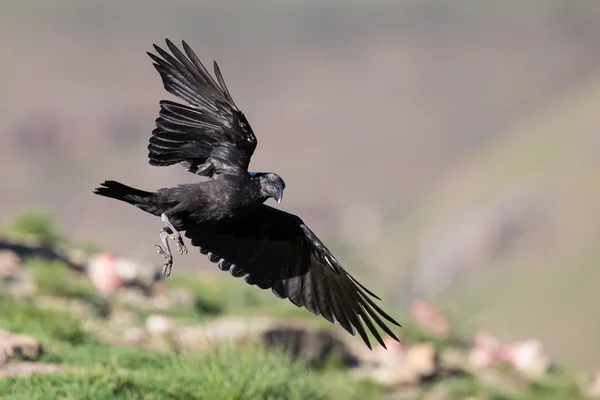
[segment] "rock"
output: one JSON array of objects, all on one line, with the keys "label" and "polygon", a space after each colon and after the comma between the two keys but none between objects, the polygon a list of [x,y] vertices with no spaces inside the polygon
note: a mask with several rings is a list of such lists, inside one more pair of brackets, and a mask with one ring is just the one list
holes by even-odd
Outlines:
[{"label": "rock", "polygon": [[337,333],[326,329],[314,329],[307,327],[305,322],[295,321],[282,322],[268,318],[260,318],[246,319],[235,317],[225,317],[206,324],[181,326],[173,332],[172,339],[180,349],[186,349],[192,351],[201,351],[220,343],[244,344],[255,340],[267,347],[282,349],[291,354],[293,358],[297,358],[309,363],[318,364],[324,362],[331,356],[335,357],[343,364],[347,366],[356,366],[361,362],[363,353],[340,337]]},{"label": "rock", "polygon": [[123,309],[113,309],[109,317],[109,324],[119,327],[129,327],[138,325],[140,321],[140,317],[135,311]]},{"label": "rock", "polygon": [[330,330],[308,329],[304,326],[282,324],[272,327],[264,331],[259,337],[262,343],[268,347],[272,347],[282,349],[291,354],[294,359],[300,359],[307,363],[316,364],[321,364],[331,357],[335,357],[343,365],[352,367],[359,365],[359,358],[346,343],[336,334]]},{"label": "rock", "polygon": [[10,276],[3,279],[4,288],[9,295],[17,299],[34,297],[37,293],[37,288],[34,282],[32,274],[29,269],[21,269],[20,271],[16,272]]},{"label": "rock", "polygon": [[525,382],[521,376],[516,372],[514,370],[497,368],[481,368],[474,372],[474,374],[481,385],[485,387],[492,388],[506,392],[512,392],[513,395],[521,388],[525,386]]},{"label": "rock", "polygon": [[8,352],[8,348],[5,344],[1,342],[1,338],[0,341],[0,368],[1,368],[6,364],[9,362],[10,358]]},{"label": "rock", "polygon": [[589,385],[584,391],[584,393],[587,397],[594,398],[600,398],[600,371],[596,371],[593,377],[592,381]]},{"label": "rock", "polygon": [[123,333],[121,343],[128,345],[141,346],[147,344],[150,338],[146,330],[142,327],[135,326],[124,329],[126,330]]},{"label": "rock", "polygon": [[425,301],[417,299],[412,302],[411,307],[411,315],[419,327],[425,331],[430,333],[440,338],[446,338],[449,333],[449,326],[446,317],[437,309]]},{"label": "rock", "polygon": [[121,257],[115,258],[115,269],[116,273],[122,280],[125,284],[134,284],[145,288],[149,288],[155,280],[156,272],[156,268],[154,263],[128,259]]},{"label": "rock", "polygon": [[0,250],[0,278],[4,279],[9,278],[15,274],[19,273],[22,269],[22,265],[21,258],[14,252],[10,250]]},{"label": "rock", "polygon": [[446,372],[453,372],[465,370],[467,366],[468,361],[467,356],[465,351],[452,347],[448,347],[440,354],[440,358],[439,363],[441,368]]},{"label": "rock", "polygon": [[165,316],[157,314],[151,314],[146,320],[146,328],[148,332],[152,335],[165,335],[173,331],[175,327],[174,322],[169,318]]},{"label": "rock", "polygon": [[480,368],[485,367],[500,361],[503,347],[499,340],[493,336],[486,330],[479,330],[474,337],[474,343],[469,353],[468,360],[473,367]]},{"label": "rock", "polygon": [[422,343],[407,347],[393,364],[389,362],[381,365],[373,369],[369,374],[372,378],[383,385],[396,387],[401,386],[409,386],[418,385],[422,378],[433,376],[436,372],[436,350],[433,343]]},{"label": "rock", "polygon": [[474,338],[474,345],[469,354],[469,362],[473,367],[480,368],[499,363],[507,363],[512,366],[524,376],[530,379],[536,379],[546,374],[550,367],[551,361],[544,349],[542,344],[538,340],[532,339],[522,341],[518,341],[507,345],[502,343],[486,331],[479,331]]},{"label": "rock", "polygon": [[178,327],[174,335],[174,339],[181,348],[192,350],[203,350],[215,344],[226,343],[241,343],[251,337],[256,338],[273,325],[274,321],[267,318],[256,318],[248,320],[234,317],[223,317],[206,324],[186,325]]},{"label": "rock", "polygon": [[28,335],[12,333],[8,331],[0,330],[0,348],[4,349],[9,359],[14,357],[25,360],[29,360],[37,358],[42,352],[42,345],[38,340]]},{"label": "rock", "polygon": [[0,368],[0,378],[9,376],[13,377],[18,376],[25,376],[33,374],[47,374],[54,373],[60,370],[61,366],[54,364],[31,362],[18,362],[16,363],[10,363],[5,365],[4,367]]},{"label": "rock", "polygon": [[415,345],[409,347],[405,357],[405,364],[416,373],[423,377],[427,377],[432,375],[435,373],[436,365],[436,350],[433,343],[424,343]]},{"label": "rock", "polygon": [[92,283],[97,290],[102,293],[105,294],[113,293],[125,283],[117,271],[116,264],[116,257],[110,253],[105,252],[94,256],[89,259],[87,267],[87,273]]},{"label": "rock", "polygon": [[505,355],[504,358],[516,369],[526,377],[532,379],[537,379],[545,375],[548,371],[552,362],[546,353],[542,343],[540,341],[533,339],[523,341],[520,341],[510,344],[505,351]]},{"label": "rock", "polygon": [[97,309],[91,304],[83,300],[75,298],[69,298],[53,296],[47,296],[41,295],[35,297],[34,301],[37,306],[44,309],[51,309],[60,311],[64,311],[66,310],[73,315],[80,317],[86,320],[95,318],[97,314]]},{"label": "rock", "polygon": [[16,253],[11,250],[0,250],[0,281],[3,285],[4,290],[10,295],[18,298],[35,296],[36,290],[31,271],[23,267],[21,257]]},{"label": "rock", "polygon": [[407,347],[404,343],[400,343],[396,341],[389,337],[385,337],[384,341],[386,348],[379,346],[374,349],[371,356],[368,361],[373,364],[379,366],[391,366],[398,365],[399,361],[404,359],[406,353]]},{"label": "rock", "polygon": [[76,269],[80,270],[84,270],[85,266],[88,262],[88,255],[84,250],[80,249],[72,249],[67,251],[66,257],[69,261]]},{"label": "rock", "polygon": [[170,302],[169,307],[181,307],[190,308],[194,306],[196,301],[196,297],[193,292],[187,289],[183,288],[173,288],[168,291],[167,296]]},{"label": "rock", "polygon": [[152,295],[139,286],[131,286],[120,289],[115,295],[116,303],[126,306],[129,306],[136,309],[151,311],[152,310],[166,310],[170,307],[171,303],[167,295]]}]

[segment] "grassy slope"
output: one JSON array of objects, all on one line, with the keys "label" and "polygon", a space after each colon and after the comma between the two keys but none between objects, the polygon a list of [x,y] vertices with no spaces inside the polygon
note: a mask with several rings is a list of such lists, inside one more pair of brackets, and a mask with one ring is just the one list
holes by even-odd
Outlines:
[{"label": "grassy slope", "polygon": [[437,188],[430,193],[410,220],[414,219],[425,237],[442,222],[470,209],[494,200],[506,193],[524,187],[532,187],[547,200],[548,210],[541,224],[528,233],[509,254],[491,261],[487,268],[479,268],[437,299],[468,323],[470,328],[489,327],[506,339],[512,339],[532,336],[541,339],[553,354],[563,360],[590,368],[599,366],[600,348],[596,345],[600,332],[597,306],[600,300],[597,284],[600,280],[600,225],[597,206],[600,202],[600,157],[600,76],[596,76],[559,100],[517,124],[509,136],[449,173]]},{"label": "grassy slope", "polygon": [[299,362],[293,362],[288,356],[272,350],[267,351],[255,346],[235,348],[223,345],[202,354],[180,354],[170,351],[162,352],[138,348],[112,347],[99,341],[94,335],[83,328],[84,321],[66,312],[40,308],[34,303],[26,300],[16,301],[0,296],[0,327],[16,332],[28,333],[41,340],[46,350],[39,361],[63,364],[63,371],[51,376],[42,375],[19,378],[0,378],[0,399],[35,399],[58,398],[97,399],[260,399],[345,399],[378,398],[378,388],[368,382],[351,380],[348,374],[332,366],[321,369],[312,369]]}]

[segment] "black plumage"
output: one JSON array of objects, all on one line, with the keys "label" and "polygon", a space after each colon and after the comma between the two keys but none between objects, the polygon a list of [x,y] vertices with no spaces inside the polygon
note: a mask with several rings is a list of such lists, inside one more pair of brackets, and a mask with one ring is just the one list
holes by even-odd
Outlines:
[{"label": "black plumage", "polygon": [[393,338],[399,340],[383,320],[400,325],[372,301],[377,297],[349,274],[320,240],[299,217],[263,204],[271,196],[280,203],[285,187],[283,179],[275,173],[252,173],[247,170],[258,140],[244,115],[235,105],[216,62],[214,66],[217,82],[213,79],[189,46],[183,41],[184,54],[170,40],[166,41],[172,55],[155,45],[155,49],[159,56],[149,53],[167,91],[190,104],[185,105],[165,100],[161,101],[159,115],[148,146],[149,164],[157,166],[179,164],[194,174],[209,177],[206,181],[161,189],[155,192],[138,190],[114,181],[107,181],[95,190],[96,194],[124,201],[161,218],[166,225],[160,232],[162,247],[158,245],[158,252],[166,258],[162,276],[169,276],[173,261],[168,239],[175,240],[180,254],[187,253],[180,231],[212,262],[235,277],[242,277],[249,284],[271,290],[279,298],[288,299],[294,304],[341,326],[353,336],[357,331],[370,349],[367,329],[385,347],[376,325]]}]

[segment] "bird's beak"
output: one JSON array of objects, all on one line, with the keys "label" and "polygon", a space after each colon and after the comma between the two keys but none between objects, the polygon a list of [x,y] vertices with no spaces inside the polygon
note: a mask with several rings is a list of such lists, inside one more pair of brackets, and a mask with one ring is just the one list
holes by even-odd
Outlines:
[{"label": "bird's beak", "polygon": [[274,193],[273,198],[278,202],[276,203],[281,203],[281,202],[283,198],[283,190],[278,190]]}]

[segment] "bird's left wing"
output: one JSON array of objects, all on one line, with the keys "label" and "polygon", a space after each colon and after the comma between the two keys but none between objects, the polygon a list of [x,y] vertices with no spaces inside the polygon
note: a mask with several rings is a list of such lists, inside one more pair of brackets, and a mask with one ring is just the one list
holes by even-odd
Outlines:
[{"label": "bird's left wing", "polygon": [[156,166],[165,166],[179,163],[190,172],[200,175],[210,177],[221,172],[245,173],[257,144],[257,139],[245,116],[236,106],[229,92],[216,61],[213,66],[218,83],[212,77],[191,48],[183,41],[184,54],[168,38],[166,42],[171,54],[154,44],[154,48],[159,55],[148,53],[161,77],[165,89],[170,93],[187,102],[189,106],[166,100],[161,100],[159,115],[148,146],[149,164]]},{"label": "bird's left wing", "polygon": [[200,251],[223,270],[228,271],[235,277],[243,277],[247,283],[265,289],[270,288],[276,296],[283,299],[287,298],[298,307],[304,307],[316,315],[321,315],[332,323],[338,322],[345,330],[354,335],[356,330],[370,349],[371,347],[364,324],[381,345],[385,345],[373,321],[391,337],[399,340],[380,317],[400,326],[376,304],[371,297],[379,298],[363,286],[345,270],[326,247],[299,217],[262,204],[255,209],[235,220],[221,221],[212,225],[186,226],[186,235],[194,246],[200,247]]}]

